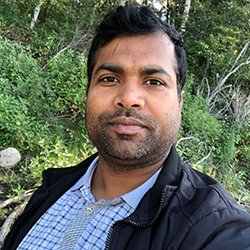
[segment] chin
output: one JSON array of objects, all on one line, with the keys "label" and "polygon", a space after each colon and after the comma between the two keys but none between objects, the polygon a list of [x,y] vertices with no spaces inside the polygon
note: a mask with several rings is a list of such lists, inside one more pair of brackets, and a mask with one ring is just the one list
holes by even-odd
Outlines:
[{"label": "chin", "polygon": [[168,152],[164,151],[160,152],[159,151],[157,155],[149,152],[145,152],[139,151],[136,155],[134,150],[133,152],[124,151],[124,147],[123,149],[121,146],[122,152],[116,152],[114,155],[114,151],[109,152],[105,152],[99,151],[99,153],[112,169],[116,171],[129,171],[133,170],[146,168],[155,164],[160,161],[164,158],[166,157]]}]

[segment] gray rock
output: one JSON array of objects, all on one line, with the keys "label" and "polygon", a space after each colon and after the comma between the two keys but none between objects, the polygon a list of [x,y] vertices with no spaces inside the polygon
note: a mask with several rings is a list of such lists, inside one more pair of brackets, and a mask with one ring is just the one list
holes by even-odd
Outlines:
[{"label": "gray rock", "polygon": [[0,166],[7,169],[11,168],[17,164],[21,159],[21,156],[18,150],[10,147],[4,150],[0,151]]}]

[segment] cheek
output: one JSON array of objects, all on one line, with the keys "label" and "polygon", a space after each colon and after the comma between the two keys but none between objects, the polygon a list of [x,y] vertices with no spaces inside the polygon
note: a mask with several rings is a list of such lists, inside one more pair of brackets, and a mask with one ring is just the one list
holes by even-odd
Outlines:
[{"label": "cheek", "polygon": [[150,112],[158,122],[159,126],[165,126],[165,124],[169,125],[168,123],[174,122],[178,122],[180,115],[180,109],[179,104],[177,100],[163,100],[163,101],[159,99],[159,101],[154,103],[151,107],[150,110]]},{"label": "cheek", "polygon": [[89,98],[89,102],[99,105],[97,104],[104,104],[111,101],[113,95],[114,95],[113,91],[112,91],[107,88],[104,88],[96,87],[89,91],[87,100],[87,102]]},{"label": "cheek", "polygon": [[93,92],[89,92],[86,103],[86,115],[92,118],[98,119],[99,116],[105,111],[110,110],[111,106],[111,99],[109,95],[104,95],[106,94],[102,92],[92,91]]},{"label": "cheek", "polygon": [[164,96],[157,96],[159,97],[150,100],[148,97],[147,102],[147,107],[149,111],[157,120],[162,119],[163,119],[171,109],[171,104],[172,100],[170,100]]},{"label": "cheek", "polygon": [[99,93],[96,91],[90,91],[87,98],[87,103],[86,101],[87,106],[88,106],[92,108],[96,108],[102,104],[104,103],[104,98],[102,94],[103,93]]},{"label": "cheek", "polygon": [[99,109],[98,105],[99,101],[95,98],[94,98],[93,94],[91,94],[89,93],[87,98],[86,105],[86,121],[89,122],[93,122],[94,117],[98,116],[98,113],[97,113]]}]

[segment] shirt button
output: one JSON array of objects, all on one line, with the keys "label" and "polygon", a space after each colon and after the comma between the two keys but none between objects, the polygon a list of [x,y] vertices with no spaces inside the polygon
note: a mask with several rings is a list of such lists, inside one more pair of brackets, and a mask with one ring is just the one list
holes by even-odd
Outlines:
[{"label": "shirt button", "polygon": [[85,214],[87,215],[91,215],[93,211],[94,210],[90,207],[86,207],[85,210]]}]

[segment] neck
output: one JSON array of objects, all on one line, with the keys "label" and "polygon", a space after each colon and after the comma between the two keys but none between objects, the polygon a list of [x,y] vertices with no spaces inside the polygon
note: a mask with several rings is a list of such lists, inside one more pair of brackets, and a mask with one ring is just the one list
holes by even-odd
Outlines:
[{"label": "neck", "polygon": [[[116,166],[116,168],[112,167],[99,155],[99,162],[97,167],[93,175],[91,186],[91,191],[96,200],[104,199],[111,200],[119,197],[133,190],[141,185],[151,177],[163,164],[167,156],[162,159],[156,163],[150,166],[143,168],[126,169],[122,169],[125,166]],[[121,169],[120,172],[116,169]]]}]

